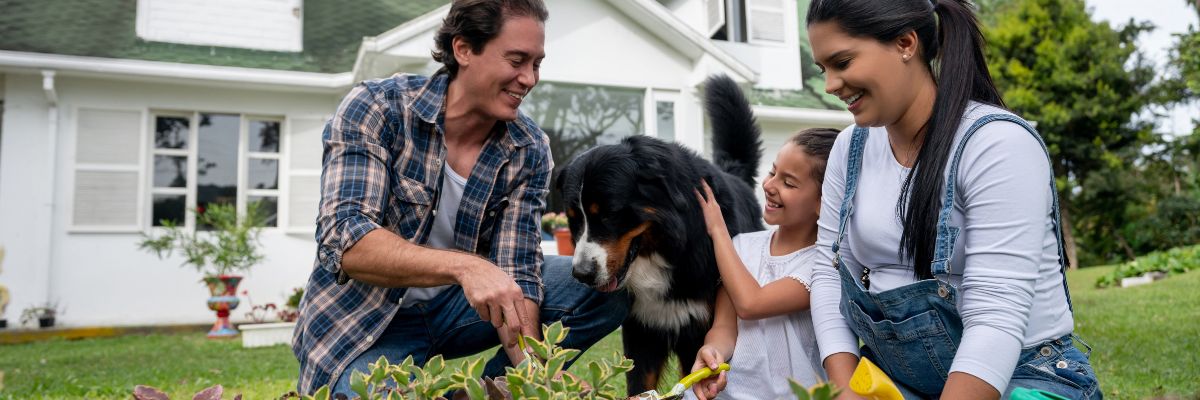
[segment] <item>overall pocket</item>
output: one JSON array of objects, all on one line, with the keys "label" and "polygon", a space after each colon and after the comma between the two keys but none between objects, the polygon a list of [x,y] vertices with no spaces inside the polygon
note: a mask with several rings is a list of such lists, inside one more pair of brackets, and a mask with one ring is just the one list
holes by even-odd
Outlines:
[{"label": "overall pocket", "polygon": [[869,349],[881,359],[874,361],[893,379],[923,394],[932,396],[941,392],[945,384],[960,338],[953,337],[946,328],[937,310],[931,310],[919,313],[899,321],[873,319],[856,302],[847,302],[843,308],[851,327]]}]

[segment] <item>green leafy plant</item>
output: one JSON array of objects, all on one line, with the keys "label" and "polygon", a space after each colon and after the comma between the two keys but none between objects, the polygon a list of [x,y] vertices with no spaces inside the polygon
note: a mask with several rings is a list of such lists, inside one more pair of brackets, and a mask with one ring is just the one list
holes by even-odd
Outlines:
[{"label": "green leafy plant", "polygon": [[1173,248],[1165,251],[1154,252],[1141,256],[1134,260],[1121,264],[1111,272],[1098,278],[1095,287],[1104,288],[1118,285],[1123,278],[1135,277],[1154,272],[1160,272],[1171,276],[1185,273],[1200,266],[1200,245]]},{"label": "green leafy plant", "polygon": [[558,213],[550,212],[544,214],[542,217],[541,227],[546,232],[552,233],[559,228],[567,228],[569,223],[567,216],[563,213]]},{"label": "green leafy plant", "polygon": [[170,220],[162,220],[163,229],[162,234],[157,236],[143,233],[143,239],[139,244],[139,248],[155,253],[159,258],[164,258],[177,249],[186,257],[183,265],[190,265],[206,276],[216,276],[245,271],[261,261],[264,257],[259,248],[258,237],[266,221],[259,208],[259,202],[253,202],[248,205],[246,213],[240,219],[233,204],[213,204],[202,210],[190,210],[195,214],[198,226],[212,226],[212,231],[206,231],[183,227]]},{"label": "green leafy plant", "polygon": [[[367,373],[356,371],[351,374],[351,389],[359,399],[380,400],[425,399],[444,399],[443,394],[452,391],[460,392],[455,397],[465,396],[471,399],[538,399],[542,400],[563,399],[603,399],[612,400],[624,398],[613,379],[632,369],[632,361],[614,352],[613,361],[607,359],[589,362],[582,378],[563,371],[566,363],[579,355],[581,350],[560,348],[559,344],[565,339],[569,329],[562,326],[561,321],[543,327],[543,341],[525,336],[530,356],[516,367],[507,367],[505,376],[492,379],[482,377],[484,362],[481,358],[469,361],[448,376],[444,372],[446,365],[442,356],[435,356],[422,367],[414,365],[411,355],[399,364],[390,364],[384,356],[370,365]],[[332,391],[325,385],[308,397],[289,392],[284,398],[298,398],[306,400],[330,400]]]},{"label": "green leafy plant", "polygon": [[798,400],[832,400],[838,396],[840,392],[835,386],[828,382],[822,382],[810,388],[806,388],[794,380],[789,379],[789,384],[793,392]]},{"label": "green leafy plant", "polygon": [[20,321],[22,325],[34,323],[42,319],[49,319],[54,318],[58,315],[64,313],[64,310],[60,308],[56,302],[47,302],[41,305],[30,306],[24,309],[21,316]]}]

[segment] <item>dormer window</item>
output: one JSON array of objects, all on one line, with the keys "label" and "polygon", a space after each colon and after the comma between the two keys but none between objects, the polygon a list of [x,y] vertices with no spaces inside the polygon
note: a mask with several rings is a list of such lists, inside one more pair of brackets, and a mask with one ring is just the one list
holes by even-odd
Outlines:
[{"label": "dormer window", "polygon": [[712,39],[736,42],[772,44],[783,44],[786,40],[785,35],[784,0],[706,0],[706,5],[708,33]]},{"label": "dormer window", "polygon": [[136,30],[138,37],[148,41],[241,48],[272,51],[299,52],[303,50],[302,13],[302,0],[138,0]]}]

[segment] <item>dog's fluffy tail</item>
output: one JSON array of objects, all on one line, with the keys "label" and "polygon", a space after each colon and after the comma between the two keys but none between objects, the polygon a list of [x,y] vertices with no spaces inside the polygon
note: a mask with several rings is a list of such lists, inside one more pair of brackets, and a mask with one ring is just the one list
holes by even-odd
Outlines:
[{"label": "dog's fluffy tail", "polygon": [[725,75],[714,75],[705,82],[705,106],[713,131],[712,144],[713,162],[723,170],[742,179],[753,187],[762,155],[761,131],[756,121],[749,104],[741,89],[732,79]]}]

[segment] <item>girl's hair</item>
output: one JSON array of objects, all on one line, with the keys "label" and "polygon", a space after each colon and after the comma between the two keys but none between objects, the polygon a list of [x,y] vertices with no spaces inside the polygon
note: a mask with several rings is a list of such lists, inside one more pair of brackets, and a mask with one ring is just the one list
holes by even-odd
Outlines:
[{"label": "girl's hair", "polygon": [[1003,108],[1003,101],[991,78],[983,54],[984,39],[969,3],[960,0],[813,0],[809,7],[806,23],[834,22],[851,37],[868,37],[883,42],[890,42],[913,30],[918,38],[921,59],[927,64],[937,85],[936,98],[930,118],[926,122],[920,150],[904,184],[896,211],[903,216],[903,231],[900,244],[900,256],[913,259],[915,275],[920,279],[930,279],[932,275],[929,267],[934,251],[937,218],[940,210],[945,167],[951,151],[951,146],[969,101],[973,100]]},{"label": "girl's hair", "polygon": [[818,182],[818,187],[822,185],[826,169],[829,154],[839,132],[839,130],[828,128],[808,128],[797,133],[789,139],[790,142],[800,147],[805,154],[808,155],[813,165],[811,171],[812,178]]}]

